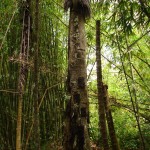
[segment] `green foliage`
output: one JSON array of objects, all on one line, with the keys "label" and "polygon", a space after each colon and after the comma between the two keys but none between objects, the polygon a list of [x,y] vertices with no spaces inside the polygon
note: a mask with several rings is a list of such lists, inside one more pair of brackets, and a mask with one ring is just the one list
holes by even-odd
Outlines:
[{"label": "green foliage", "polygon": [[98,140],[100,135],[99,134],[98,121],[99,123],[98,118],[98,110],[97,106],[99,105],[95,105],[95,104],[91,102],[90,109],[90,123],[89,127],[90,131],[90,137],[92,141],[97,142],[97,140]]},{"label": "green foliage", "polygon": [[125,149],[138,149],[139,145],[138,129],[135,121],[134,115],[127,111],[122,109],[115,109],[113,112],[113,117],[116,131],[120,146]]},{"label": "green foliage", "polygon": [[[87,51],[87,58],[89,78],[88,82],[90,105],[90,138],[96,142],[100,140],[98,124],[98,114],[95,58],[95,20],[101,19],[101,39],[102,55],[103,79],[104,83],[108,85],[108,89],[115,127],[118,139],[122,149],[130,149],[135,150],[140,147],[140,141],[138,128],[133,109],[133,104],[136,108],[147,150],[150,146],[150,129],[149,125],[150,121],[150,111],[149,107],[150,91],[149,84],[150,86],[150,58],[149,60],[150,52],[150,29],[148,16],[142,8],[140,3],[136,0],[129,1],[125,0],[118,1],[108,0],[95,1],[91,1],[92,15],[91,19],[86,21]],[[64,87],[64,83],[67,73],[67,55],[68,21],[69,15],[65,13],[62,6],[63,4],[61,0],[55,1],[51,0],[40,1],[40,37],[39,41],[40,45],[40,61],[39,66],[40,70],[39,85],[39,95],[41,103],[40,112],[40,121],[41,141],[42,145],[47,145],[47,141],[51,141],[59,139],[62,135],[62,127],[65,98]],[[21,32],[22,26],[21,17],[19,11],[20,4],[13,0],[1,0],[0,5],[0,48],[4,39],[3,47],[0,50],[0,140],[1,149],[15,149],[17,106],[18,95],[17,94],[19,70],[20,63],[19,58],[21,39]],[[22,139],[24,147],[32,122],[33,116],[33,61],[34,50],[31,46],[28,64],[28,70],[24,96],[23,109],[23,135]],[[148,13],[150,13],[150,1],[144,1]],[[32,20],[34,17],[34,8],[32,5]],[[32,137],[29,142],[32,146]],[[12,13],[15,13],[14,18]],[[33,27],[31,34],[34,30]],[[12,23],[10,21],[12,17]],[[133,99],[132,105],[131,99]]]},{"label": "green foliage", "polygon": [[[150,72],[149,70],[150,66],[149,56],[150,54],[149,47],[150,49],[149,36],[149,22],[148,17],[145,13],[141,8],[141,4],[137,1],[125,1],[127,0],[119,1],[111,1],[107,1],[94,2],[92,6],[93,10],[93,17],[90,22],[88,22],[90,30],[88,30],[88,45],[90,42],[90,48],[89,52],[93,52],[91,49],[95,47],[95,43],[92,36],[95,20],[100,19],[101,21],[101,36],[102,56],[103,78],[104,83],[108,85],[108,89],[115,127],[121,148],[122,149],[136,149],[140,148],[141,141],[138,128],[137,123],[133,109],[133,104],[136,112],[138,110],[139,121],[146,146],[147,149],[149,147],[148,136],[146,132],[149,127],[147,121],[149,124],[149,119],[150,114],[148,104],[149,106],[150,88],[149,90]],[[96,106],[94,108],[93,104],[96,100],[97,95],[96,84],[96,74],[95,67],[91,73],[90,81],[89,82],[90,100],[91,104],[90,108],[91,114],[91,118],[94,122],[91,121],[90,129],[91,133],[96,134],[91,136],[95,141],[97,140],[93,138],[99,137],[96,132],[99,132],[98,125],[97,112],[95,112]],[[147,9],[149,11],[150,6],[149,2],[144,1]],[[90,62],[95,61],[95,57],[89,56]]]}]

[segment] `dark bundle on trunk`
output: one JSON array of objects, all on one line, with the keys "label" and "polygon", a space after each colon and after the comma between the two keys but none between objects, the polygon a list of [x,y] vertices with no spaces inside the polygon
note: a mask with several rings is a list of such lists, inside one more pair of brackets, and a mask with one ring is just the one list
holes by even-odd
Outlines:
[{"label": "dark bundle on trunk", "polygon": [[89,0],[65,0],[64,4],[64,8],[66,12],[70,7],[70,9],[74,9],[78,15],[81,15],[85,18],[90,18],[90,15],[91,13]]}]

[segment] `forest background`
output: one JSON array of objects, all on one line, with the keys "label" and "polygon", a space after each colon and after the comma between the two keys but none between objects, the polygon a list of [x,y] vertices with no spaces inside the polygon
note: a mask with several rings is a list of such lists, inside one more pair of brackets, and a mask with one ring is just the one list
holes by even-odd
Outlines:
[{"label": "forest background", "polygon": [[[33,149],[34,145],[40,142],[41,149],[47,147],[55,148],[63,142],[63,128],[65,110],[66,104],[69,98],[66,93],[66,87],[68,51],[68,35],[69,13],[64,11],[62,0],[41,0],[37,9],[36,2],[32,1],[31,4],[30,22],[27,18],[27,23],[23,22],[24,14],[23,7],[30,8],[24,5],[26,1],[6,0],[1,0],[0,5],[0,140],[0,150],[11,150],[15,149],[17,136],[16,130],[17,122],[19,122],[18,117],[19,108],[22,108],[21,139],[23,149]],[[103,77],[104,83],[108,85],[108,89],[110,102],[116,134],[119,142],[120,148],[126,150],[136,150],[140,148],[141,144],[140,134],[142,134],[145,145],[145,149],[149,150],[150,144],[150,80],[150,28],[149,24],[150,20],[150,2],[146,0],[117,0],[113,1],[107,0],[95,1],[97,0],[91,0],[91,18],[86,21],[87,55],[88,91],[88,95],[90,103],[90,121],[89,128],[91,141],[99,145],[101,142],[101,136],[99,131],[98,122],[97,82],[96,77],[96,45],[95,41],[96,25],[96,20],[101,20],[101,41]],[[31,41],[23,40],[23,32],[28,33],[28,36],[32,35]],[[21,55],[23,44],[27,44],[27,54]],[[27,24],[31,26],[31,29],[28,28]],[[22,105],[18,104],[21,99]],[[38,103],[34,100],[38,98]],[[36,125],[32,123],[36,121]]]}]

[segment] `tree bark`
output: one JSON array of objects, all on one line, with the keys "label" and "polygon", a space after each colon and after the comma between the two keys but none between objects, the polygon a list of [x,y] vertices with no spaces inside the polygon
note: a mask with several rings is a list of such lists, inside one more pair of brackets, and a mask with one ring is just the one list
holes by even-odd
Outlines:
[{"label": "tree bark", "polygon": [[98,97],[99,113],[99,123],[100,131],[102,138],[102,142],[104,149],[105,150],[109,150],[108,140],[107,135],[106,118],[105,116],[104,99],[103,87],[102,76],[102,72],[101,55],[100,38],[100,21],[98,21],[100,20],[96,21],[96,54],[97,70],[97,83],[98,93]]},{"label": "tree bark", "polygon": [[67,150],[90,150],[90,142],[88,132],[88,123],[89,105],[87,93],[87,84],[86,63],[86,49],[85,28],[84,26],[85,22],[85,15],[81,14],[76,11],[75,7],[71,7],[70,11],[70,15],[69,36],[69,62],[68,75],[69,73],[68,79],[69,93],[71,97],[67,105],[66,110],[66,118],[64,130],[64,149]]},{"label": "tree bark", "polygon": [[111,140],[112,150],[120,150],[120,149],[116,135],[114,125],[111,111],[109,103],[108,90],[107,92],[108,86],[106,85],[103,86],[104,96],[104,101],[106,113],[106,116],[108,125],[110,140]]},{"label": "tree bark", "polygon": [[33,41],[34,39],[33,43],[34,51],[34,87],[35,85],[34,90],[34,117],[33,134],[33,149],[40,150],[40,136],[39,119],[39,107],[38,109],[39,105],[39,0],[36,0],[35,3],[35,14],[34,23],[35,27]]}]

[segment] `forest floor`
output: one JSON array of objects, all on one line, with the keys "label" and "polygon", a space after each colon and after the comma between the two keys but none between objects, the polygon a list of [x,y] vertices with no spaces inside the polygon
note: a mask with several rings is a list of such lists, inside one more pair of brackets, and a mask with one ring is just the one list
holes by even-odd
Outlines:
[{"label": "forest floor", "polygon": [[[53,142],[49,143],[44,147],[43,146],[42,150],[63,150],[63,147],[60,142]],[[98,147],[95,143],[91,142],[91,150],[104,150],[102,148]]]}]

